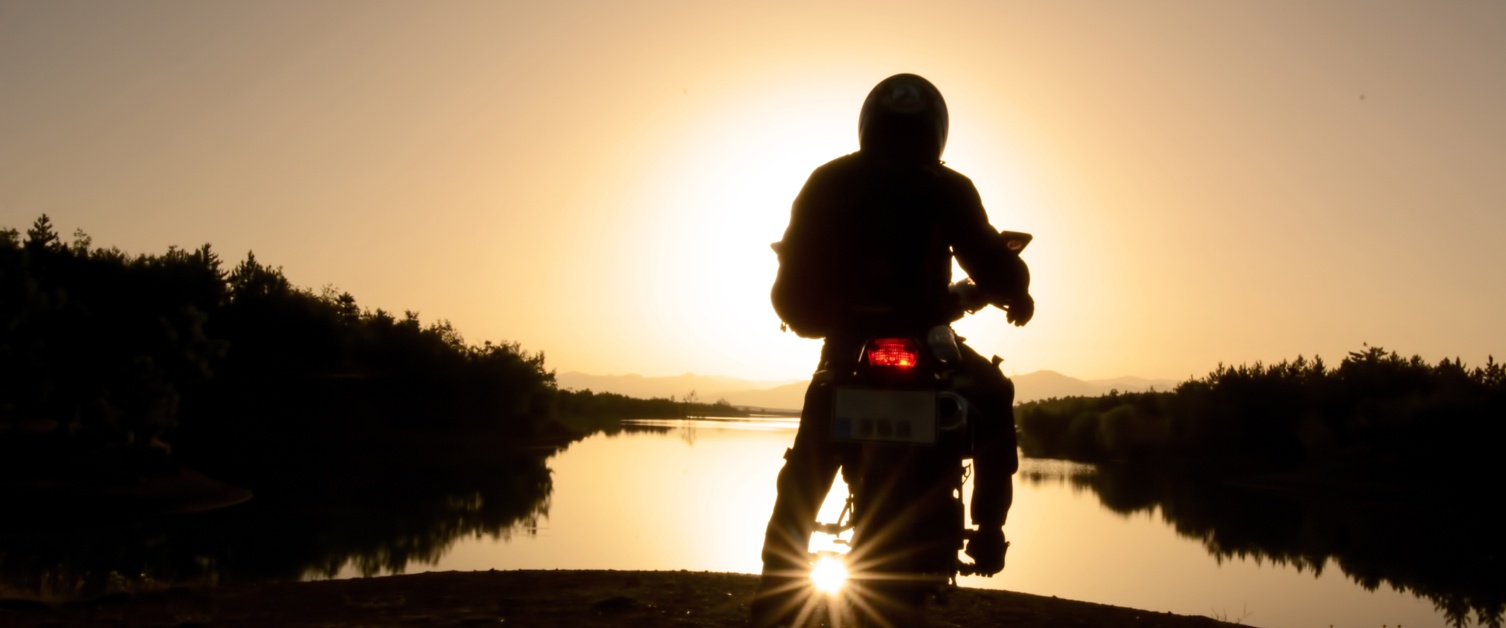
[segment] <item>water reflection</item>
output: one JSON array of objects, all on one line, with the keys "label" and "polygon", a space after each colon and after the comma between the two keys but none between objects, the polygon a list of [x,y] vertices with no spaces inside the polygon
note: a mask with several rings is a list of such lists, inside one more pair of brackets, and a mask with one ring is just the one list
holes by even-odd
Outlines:
[{"label": "water reflection", "polygon": [[1197,540],[1218,563],[1248,559],[1287,567],[1318,577],[1333,565],[1366,591],[1375,591],[1383,585],[1427,599],[1451,626],[1467,626],[1472,619],[1482,625],[1500,628],[1506,606],[1506,548],[1499,518],[1470,510],[1480,504],[1455,487],[1438,487],[1424,494],[1397,495],[1382,491],[1300,491],[1288,482],[1220,482],[1194,470],[1154,472],[1109,464],[1096,468],[1080,465],[1035,470],[1021,475],[1022,481],[1035,484],[1062,482],[1093,491],[1105,508],[1125,516],[1156,513],[1181,536]]},{"label": "water reflection", "polygon": [[706,417],[692,419],[631,419],[622,421],[628,428],[644,426],[694,431],[700,429],[712,429],[769,432],[791,431],[798,428],[799,418],[779,418],[775,417],[759,419]]},{"label": "water reflection", "polygon": [[[166,584],[223,583],[382,575],[426,570],[514,568],[709,569],[746,572],[758,555],[738,543],[757,540],[772,497],[772,477],[795,424],[789,420],[625,420],[600,427],[592,436],[559,448],[502,450],[480,462],[474,454],[439,463],[432,455],[416,460],[336,455],[270,463],[251,502],[218,511],[111,521],[76,518],[61,526],[16,526],[10,517],[0,520],[0,595],[73,599]],[[562,502],[554,489],[561,485],[573,487]],[[476,548],[500,549],[501,557]]]},{"label": "water reflection", "polygon": [[[219,511],[109,525],[90,522],[42,531],[6,532],[0,519],[0,589],[95,595],[122,581],[217,582],[358,576],[431,570],[542,569],[683,569],[756,573],[759,549],[782,453],[793,437],[794,421],[697,419],[623,422],[561,450],[501,451],[481,463],[355,465],[321,470],[318,481],[287,482],[280,491],[261,490],[251,503]],[[1489,504],[1444,491],[1401,499],[1379,494],[1341,499],[1261,486],[1217,484],[1198,472],[1146,473],[1124,468],[1027,459],[1021,470],[1008,532],[1016,544],[1005,572],[995,579],[965,579],[965,584],[1182,613],[1239,617],[1247,605],[1254,613],[1245,623],[1257,625],[1353,625],[1362,614],[1370,624],[1499,624],[1505,587],[1498,519],[1483,513]],[[841,483],[828,501],[828,519],[841,507]],[[1409,596],[1418,595],[1439,610],[1432,614]],[[1409,592],[1382,596],[1388,586]]]},{"label": "water reflection", "polygon": [[394,464],[346,468],[263,492],[246,504],[211,512],[116,521],[80,521],[46,529],[0,526],[0,587],[9,593],[54,598],[87,597],[161,583],[219,583],[328,577],[341,573],[371,574],[400,572],[436,562],[463,538],[507,539],[532,534],[549,509],[554,484],[545,462],[548,451],[503,451],[485,465],[438,466]]},{"label": "water reflection", "polygon": [[659,432],[669,432],[675,434],[684,442],[691,445],[695,444],[702,430],[728,430],[750,432],[781,432],[792,431],[798,428],[799,418],[761,418],[757,419],[739,418],[701,417],[686,419],[631,419],[623,421],[624,430],[630,433]]},{"label": "water reflection", "polygon": [[541,522],[537,535],[518,542],[467,541],[434,566],[433,570],[536,569],[693,570],[752,573],[760,569],[759,549],[774,495],[774,480],[794,433],[792,423],[741,422],[690,420],[666,421],[683,427],[651,426],[674,433],[619,433],[615,436],[596,435],[574,443],[549,461],[556,489],[547,518]]}]

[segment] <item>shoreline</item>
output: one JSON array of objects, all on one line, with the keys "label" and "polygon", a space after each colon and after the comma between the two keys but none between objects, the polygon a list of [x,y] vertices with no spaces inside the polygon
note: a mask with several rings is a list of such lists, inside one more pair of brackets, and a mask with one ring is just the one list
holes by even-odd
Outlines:
[{"label": "shoreline", "polygon": [[[90,600],[55,604],[25,599],[0,599],[0,624],[17,627],[70,626],[511,626],[739,626],[747,624],[748,604],[757,582],[756,575],[712,572],[646,571],[523,570],[519,571],[441,572],[322,581],[175,587],[131,593],[117,593]],[[944,604],[933,604],[925,611],[930,626],[1009,626],[1015,628],[1130,626],[1161,628],[1212,628],[1235,625],[1205,617],[1180,615],[997,590],[959,588],[952,591]]]}]

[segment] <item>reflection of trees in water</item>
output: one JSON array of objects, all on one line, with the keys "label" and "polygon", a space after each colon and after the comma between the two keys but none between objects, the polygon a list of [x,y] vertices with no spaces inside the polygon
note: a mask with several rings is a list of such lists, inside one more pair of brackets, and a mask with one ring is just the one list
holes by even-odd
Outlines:
[{"label": "reflection of trees in water", "polygon": [[1034,485],[1067,483],[1075,488],[1085,488],[1086,478],[1097,472],[1094,465],[1058,459],[1028,458],[1022,456],[1020,468],[1015,478]]},{"label": "reflection of trees in water", "polygon": [[495,465],[456,469],[410,470],[357,480],[356,488],[332,504],[310,504],[320,521],[311,525],[298,523],[295,516],[306,505],[292,503],[294,518],[274,510],[263,514],[253,534],[273,526],[278,535],[297,540],[303,547],[270,569],[240,569],[238,565],[228,565],[232,574],[250,578],[279,577],[297,567],[307,574],[334,576],[347,564],[362,576],[402,572],[411,564],[435,564],[457,540],[469,537],[511,538],[515,534],[534,535],[540,519],[547,516],[552,488],[550,473],[540,456],[531,456]]},{"label": "reflection of trees in water", "polygon": [[[0,535],[0,574],[5,588],[88,596],[152,582],[220,582],[297,579],[311,575],[333,576],[348,566],[361,575],[403,571],[415,564],[433,564],[460,538],[478,536],[507,539],[516,534],[532,535],[549,510],[552,481],[544,460],[549,451],[498,453],[497,460],[444,466],[396,464],[385,468],[354,469],[309,479],[301,488],[266,491],[247,504],[218,511],[104,525],[80,524],[70,528]],[[65,581],[68,591],[59,591],[58,581]]]},{"label": "reflection of trees in water", "polygon": [[1469,626],[1472,614],[1478,624],[1500,628],[1506,608],[1506,547],[1497,518],[1483,515],[1483,507],[1459,491],[1437,488],[1414,495],[1306,493],[1249,485],[1233,485],[1207,479],[1207,474],[1159,472],[1105,464],[1094,471],[1063,474],[1021,473],[1026,482],[1064,481],[1093,489],[1107,509],[1126,514],[1160,508],[1162,518],[1183,536],[1198,539],[1217,561],[1234,558],[1268,561],[1318,575],[1331,563],[1368,591],[1385,584],[1430,600],[1453,626]]}]

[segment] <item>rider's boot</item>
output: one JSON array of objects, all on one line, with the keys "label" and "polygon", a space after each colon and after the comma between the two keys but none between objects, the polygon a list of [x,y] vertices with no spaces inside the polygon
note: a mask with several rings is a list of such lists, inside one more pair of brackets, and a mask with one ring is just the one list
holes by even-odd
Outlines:
[{"label": "rider's boot", "polygon": [[[785,626],[793,623],[809,595],[808,563],[807,556],[813,513],[806,513],[792,492],[781,490],[767,529],[763,551],[763,571],[752,604],[752,624],[757,627]],[[781,480],[785,480],[793,465],[787,465],[781,473]],[[787,488],[786,482],[780,481],[781,489]]]},{"label": "rider's boot", "polygon": [[786,453],[786,464],[779,474],[776,502],[768,524],[762,553],[763,571],[753,602],[753,622],[755,626],[780,626],[793,622],[810,595],[809,576],[809,544],[817,512],[835,476],[836,468],[832,461],[820,451],[804,450],[798,440],[796,446]]}]

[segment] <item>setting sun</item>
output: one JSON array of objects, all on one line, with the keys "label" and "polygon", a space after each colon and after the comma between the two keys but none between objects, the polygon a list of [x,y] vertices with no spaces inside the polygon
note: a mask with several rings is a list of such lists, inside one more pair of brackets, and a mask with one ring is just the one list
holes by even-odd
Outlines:
[{"label": "setting sun", "polygon": [[[350,290],[362,306],[449,320],[470,339],[514,340],[544,352],[559,371],[666,375],[690,372],[788,380],[808,375],[819,344],[781,334],[766,296],[776,263],[767,245],[781,236],[792,200],[812,168],[856,148],[856,114],[869,87],[889,73],[919,72],[941,88],[953,115],[945,160],[975,181],[995,226],[1036,234],[1029,252],[1039,313],[1028,329],[1007,329],[997,311],[964,322],[964,334],[1016,372],[1051,369],[1081,377],[1187,377],[1216,364],[1316,353],[1335,357],[1365,341],[1480,362],[1505,342],[1488,313],[1506,306],[1506,294],[1480,272],[1506,264],[1492,239],[1502,231],[1499,131],[1501,58],[1485,18],[1466,11],[1363,10],[1358,22],[1318,7],[1030,7],[995,4],[737,7],[651,2],[568,11],[507,4],[404,4],[94,6],[86,24],[46,5],[8,5],[4,22],[6,114],[0,117],[4,225],[21,226],[47,211],[66,234],[77,228],[132,253],[209,242],[233,261],[250,251],[285,268],[296,285]],[[1396,40],[1414,41],[1428,55],[1397,61]],[[1397,286],[1426,309],[1396,307]]]}]

